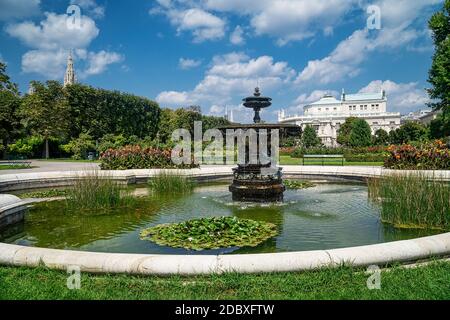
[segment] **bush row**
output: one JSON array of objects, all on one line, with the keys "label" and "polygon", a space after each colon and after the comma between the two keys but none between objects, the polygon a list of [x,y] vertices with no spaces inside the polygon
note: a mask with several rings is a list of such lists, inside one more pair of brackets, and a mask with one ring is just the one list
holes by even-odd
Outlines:
[{"label": "bush row", "polygon": [[116,149],[110,149],[102,153],[100,157],[101,163],[100,165],[102,170],[115,170],[138,169],[162,168],[173,169],[183,169],[196,167],[196,165],[177,165],[172,162],[171,155],[172,150],[169,148],[164,149],[156,148],[143,148],[137,145],[132,146],[127,146]]},{"label": "bush row", "polygon": [[397,146],[392,146],[388,147],[389,155],[385,162],[385,167],[394,169],[429,170],[446,170],[450,169],[450,149],[445,143],[438,139],[437,141],[429,143],[424,143],[420,145],[414,145],[408,144]]}]

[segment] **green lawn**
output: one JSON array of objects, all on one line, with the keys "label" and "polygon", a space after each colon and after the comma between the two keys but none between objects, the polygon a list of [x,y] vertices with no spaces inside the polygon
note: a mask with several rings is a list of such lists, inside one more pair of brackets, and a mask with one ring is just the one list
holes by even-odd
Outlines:
[{"label": "green lawn", "polygon": [[100,161],[98,160],[85,160],[87,159],[77,160],[69,158],[56,158],[54,159],[39,159],[36,161],[51,162],[66,162],[83,163],[100,163]]},{"label": "green lawn", "polygon": [[28,167],[21,165],[0,165],[0,170],[14,170],[27,169],[31,169],[35,167]]},{"label": "green lawn", "polygon": [[435,262],[430,265],[417,268],[407,268],[395,267],[388,271],[383,271],[381,278],[381,290],[369,290],[366,285],[369,274],[347,267],[314,272],[249,275],[232,274],[191,277],[182,277],[178,276],[164,277],[149,276],[145,277],[118,275],[97,275],[81,274],[81,290],[70,290],[66,288],[67,276],[66,272],[54,271],[43,268],[32,269],[26,268],[0,267],[0,299],[167,299],[315,299],[450,299],[450,262]]},{"label": "green lawn", "polygon": [[[287,155],[281,155],[280,158],[280,165],[302,165],[302,159],[298,158],[293,158]],[[347,166],[383,166],[383,162],[346,162],[345,160],[344,165]],[[335,160],[331,159],[333,160],[325,160],[325,165],[327,165],[331,166],[332,165],[339,166],[343,165],[341,160]],[[322,165],[322,161],[313,159],[311,160],[308,159],[306,162],[306,165]]]}]

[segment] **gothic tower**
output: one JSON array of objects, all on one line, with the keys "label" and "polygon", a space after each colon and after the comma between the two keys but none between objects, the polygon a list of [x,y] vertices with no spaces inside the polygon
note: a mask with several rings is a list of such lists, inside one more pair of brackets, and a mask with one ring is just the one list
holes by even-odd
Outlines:
[{"label": "gothic tower", "polygon": [[72,55],[72,53],[70,50],[67,63],[67,67],[64,79],[64,86],[75,84],[76,80]]}]

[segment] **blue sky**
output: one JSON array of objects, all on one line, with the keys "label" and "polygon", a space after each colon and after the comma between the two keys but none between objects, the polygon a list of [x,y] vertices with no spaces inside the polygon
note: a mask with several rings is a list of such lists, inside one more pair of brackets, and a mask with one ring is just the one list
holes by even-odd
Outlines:
[{"label": "blue sky", "polygon": [[[441,0],[215,0],[0,0],[0,59],[8,64],[8,72],[19,85],[22,92],[27,92],[29,80],[63,79],[68,50],[73,48],[77,75],[80,82],[98,87],[121,90],[157,100],[162,107],[176,107],[200,105],[204,113],[223,115],[226,108],[235,110],[235,120],[250,121],[250,114],[242,111],[241,98],[251,93],[258,83],[263,93],[273,98],[273,108],[263,113],[264,120],[275,120],[277,111],[282,108],[289,114],[301,113],[303,105],[318,99],[326,93],[331,93],[338,97],[343,87],[348,92],[375,92],[385,89],[388,94],[388,110],[403,113],[425,108],[426,100],[427,75],[433,52],[433,46],[427,27],[427,21],[433,12],[442,8]],[[69,4],[81,8],[80,19],[67,26]],[[368,23],[379,11],[380,29],[368,28]]]}]

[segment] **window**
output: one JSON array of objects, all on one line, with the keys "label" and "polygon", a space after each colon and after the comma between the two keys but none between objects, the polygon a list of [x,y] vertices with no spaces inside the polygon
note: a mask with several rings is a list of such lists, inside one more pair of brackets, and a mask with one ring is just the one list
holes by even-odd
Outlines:
[{"label": "window", "polygon": [[337,108],[335,106],[333,110],[336,111],[337,111]]},{"label": "window", "polygon": [[390,123],[391,125],[395,125],[395,121],[390,121]]},{"label": "window", "polygon": [[321,111],[321,108],[318,108],[318,111]]},{"label": "window", "polygon": [[363,110],[363,105],[360,105],[360,110]]},{"label": "window", "polygon": [[373,122],[373,125],[378,125],[378,122]]},{"label": "window", "polygon": [[329,108],[326,108],[326,111],[329,111]]}]

